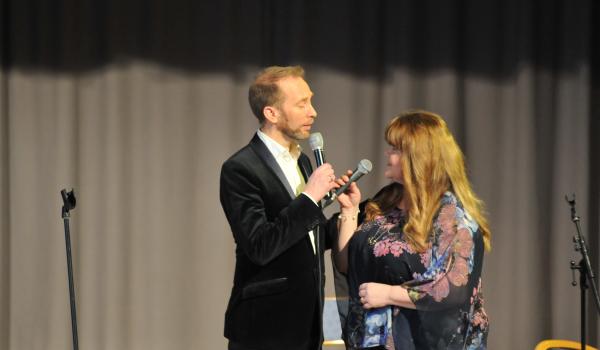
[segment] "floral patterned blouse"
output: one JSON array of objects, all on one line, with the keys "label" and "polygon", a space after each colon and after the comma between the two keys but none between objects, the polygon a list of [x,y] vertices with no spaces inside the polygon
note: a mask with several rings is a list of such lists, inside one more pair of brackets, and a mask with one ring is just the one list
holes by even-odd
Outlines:
[{"label": "floral patterned blouse", "polygon": [[[402,230],[406,220],[401,211],[396,209],[360,226],[349,243],[349,267],[348,271],[349,303],[344,332],[344,338],[349,349],[373,348],[402,350],[419,349],[486,349],[488,319],[483,307],[480,278],[483,261],[484,246],[482,234],[477,224],[464,209],[453,193],[447,191],[443,196],[440,208],[434,219],[433,232],[427,251],[419,253],[405,240]],[[363,309],[358,296],[358,287],[366,281],[405,286],[411,299],[416,306],[416,310],[392,306],[367,310]]]}]

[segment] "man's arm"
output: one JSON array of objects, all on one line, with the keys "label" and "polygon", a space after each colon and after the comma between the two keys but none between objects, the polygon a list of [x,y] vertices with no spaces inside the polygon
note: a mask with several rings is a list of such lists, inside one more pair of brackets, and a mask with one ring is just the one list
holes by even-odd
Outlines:
[{"label": "man's arm", "polygon": [[307,232],[324,219],[320,208],[306,196],[301,195],[294,199],[273,218],[269,220],[267,216],[265,200],[262,195],[261,180],[246,167],[236,161],[228,161],[222,166],[220,184],[220,197],[222,205],[232,230],[235,240],[251,261],[259,265],[265,265],[281,254],[306,236]]}]

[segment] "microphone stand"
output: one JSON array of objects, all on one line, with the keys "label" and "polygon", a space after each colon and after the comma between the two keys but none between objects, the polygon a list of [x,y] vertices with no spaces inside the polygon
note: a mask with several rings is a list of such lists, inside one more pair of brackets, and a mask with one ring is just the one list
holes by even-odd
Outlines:
[{"label": "microphone stand", "polygon": [[62,215],[64,222],[65,237],[68,277],[70,300],[71,321],[73,344],[73,349],[78,350],[78,340],[77,327],[76,312],[75,293],[73,277],[72,257],[71,250],[71,243],[69,225],[70,215],[69,211],[75,208],[76,204],[76,198],[73,190],[68,192],[64,189],[60,192],[63,200]]},{"label": "microphone stand", "polygon": [[576,214],[575,203],[575,196],[574,194],[571,200],[565,195],[565,200],[569,203],[571,210],[571,219],[575,225],[577,233],[573,238],[575,245],[575,251],[580,252],[582,257],[578,265],[574,261],[570,261],[570,267],[573,272],[573,278],[572,285],[575,286],[577,285],[574,274],[575,270],[579,271],[580,276],[579,287],[580,285],[581,325],[581,349],[586,349],[587,312],[586,297],[586,290],[591,286],[597,311],[600,315],[600,300],[587,248],[580,226],[580,217]]},{"label": "microphone stand", "polygon": [[323,312],[324,306],[323,285],[323,277],[322,279],[323,270],[321,258],[320,233],[320,226],[318,223],[313,230],[315,241],[315,247],[317,262],[317,271],[318,295],[319,329],[319,345],[318,349],[321,350],[324,339],[323,328]]}]

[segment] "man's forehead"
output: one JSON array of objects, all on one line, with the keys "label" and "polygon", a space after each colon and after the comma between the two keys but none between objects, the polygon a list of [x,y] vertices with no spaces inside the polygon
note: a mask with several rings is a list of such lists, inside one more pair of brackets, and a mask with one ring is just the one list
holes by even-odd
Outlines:
[{"label": "man's forehead", "polygon": [[278,84],[282,91],[287,92],[297,93],[303,95],[307,95],[303,97],[309,97],[313,95],[313,93],[310,88],[306,81],[301,77],[287,77],[278,81]]}]

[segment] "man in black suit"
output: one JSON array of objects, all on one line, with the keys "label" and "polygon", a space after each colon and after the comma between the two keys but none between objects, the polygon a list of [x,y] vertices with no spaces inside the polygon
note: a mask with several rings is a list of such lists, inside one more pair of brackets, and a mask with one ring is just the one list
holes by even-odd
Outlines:
[{"label": "man in black suit", "polygon": [[[304,70],[300,67],[274,67],[265,68],[256,78],[249,90],[249,103],[261,126],[249,144],[230,157],[222,166],[220,184],[220,199],[236,243],[236,264],[232,291],[226,313],[224,334],[229,340],[229,350],[313,350],[322,348],[322,311],[324,278],[323,263],[323,251],[331,246],[337,236],[336,217],[326,220],[318,203],[331,190],[340,186],[335,181],[334,171],[330,164],[323,164],[313,172],[309,159],[301,150],[297,142],[307,138],[317,114],[311,103],[312,92],[304,79]],[[343,212],[347,203],[339,200]],[[354,184],[349,191],[358,192]]]}]

